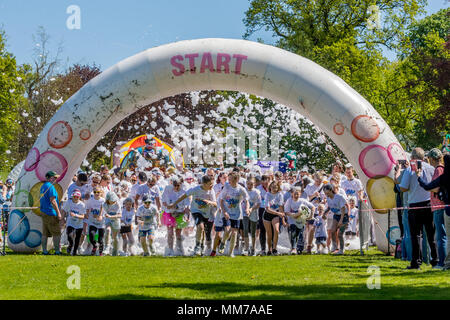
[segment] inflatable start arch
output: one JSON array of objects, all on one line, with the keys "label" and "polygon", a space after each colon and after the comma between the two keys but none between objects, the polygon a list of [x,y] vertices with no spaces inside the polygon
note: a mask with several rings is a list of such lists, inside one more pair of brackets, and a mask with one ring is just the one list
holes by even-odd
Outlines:
[{"label": "inflatable start arch", "polygon": [[[121,120],[146,105],[164,98],[189,91],[210,90],[228,90],[245,92],[265,97],[288,106],[307,117],[331,137],[353,165],[365,187],[373,208],[379,209],[396,207],[393,189],[393,165],[399,159],[405,159],[406,155],[390,128],[370,104],[340,78],[310,60],[275,47],[243,40],[219,39],[200,39],[169,44],[147,50],[120,62],[94,78],[69,99],[63,105],[45,127],[27,157],[17,185],[13,205],[17,207],[39,206],[39,189],[47,171],[53,170],[60,174],[56,187],[60,193],[68,187],[74,174],[87,154],[105,134]],[[40,212],[14,210],[11,214],[9,230],[15,230],[8,236],[8,246],[15,251],[30,252],[39,250],[41,242],[41,223]],[[374,214],[384,233],[377,229],[378,245],[381,250],[386,250],[387,218],[385,214]]]}]

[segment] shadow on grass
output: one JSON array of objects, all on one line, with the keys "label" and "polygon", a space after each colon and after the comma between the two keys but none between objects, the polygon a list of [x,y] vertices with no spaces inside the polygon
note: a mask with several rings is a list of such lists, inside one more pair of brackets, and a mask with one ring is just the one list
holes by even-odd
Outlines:
[{"label": "shadow on grass", "polygon": [[[107,300],[111,299],[128,300],[136,300],[147,299],[151,300],[170,299],[213,299],[266,300],[287,300],[294,299],[317,300],[349,300],[368,300],[375,299],[379,300],[394,299],[450,299],[450,290],[448,286],[444,288],[440,288],[433,285],[416,286],[400,285],[385,285],[381,284],[381,289],[368,290],[366,284],[326,285],[315,284],[296,286],[277,285],[243,284],[231,282],[220,282],[218,283],[163,283],[159,285],[151,285],[139,287],[153,291],[160,291],[158,295],[146,294],[124,294],[101,296],[85,296],[73,297],[73,299],[87,300],[96,299]],[[164,296],[165,289],[177,289],[177,296]]]}]

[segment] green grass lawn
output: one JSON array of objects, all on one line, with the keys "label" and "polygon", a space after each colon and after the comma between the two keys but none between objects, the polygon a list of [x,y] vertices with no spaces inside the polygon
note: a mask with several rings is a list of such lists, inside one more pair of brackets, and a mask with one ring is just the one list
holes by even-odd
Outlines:
[{"label": "green grass lawn", "polygon": [[[169,257],[127,257],[53,256],[10,254],[0,258],[0,299],[255,299],[450,299],[450,273],[446,271],[432,270],[430,266],[424,265],[421,270],[404,270],[408,263],[386,256],[372,247],[365,256],[360,256],[358,251],[350,251],[344,256],[316,255],[264,257]],[[81,276],[81,289],[67,289],[66,281],[70,275],[65,272],[70,265],[79,265]],[[381,279],[381,289],[368,290],[366,283],[370,275],[366,270],[371,265],[380,267]]]}]

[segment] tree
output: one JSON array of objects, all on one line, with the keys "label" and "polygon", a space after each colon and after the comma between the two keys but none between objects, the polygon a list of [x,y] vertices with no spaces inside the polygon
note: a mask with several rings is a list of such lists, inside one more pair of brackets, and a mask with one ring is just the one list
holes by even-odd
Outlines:
[{"label": "tree", "polygon": [[23,96],[24,90],[23,79],[24,77],[23,70],[17,66],[15,58],[13,55],[5,50],[6,42],[5,33],[0,30],[0,170],[8,170],[12,168],[13,162],[11,157],[15,147],[9,143],[18,133],[20,128],[18,123],[16,122],[19,116],[19,106],[25,102]]}]

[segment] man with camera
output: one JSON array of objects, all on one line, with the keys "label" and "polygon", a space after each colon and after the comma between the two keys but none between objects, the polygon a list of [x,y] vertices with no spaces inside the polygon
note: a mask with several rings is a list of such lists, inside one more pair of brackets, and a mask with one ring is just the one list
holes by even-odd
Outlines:
[{"label": "man with camera", "polygon": [[401,191],[407,193],[408,203],[408,220],[411,234],[412,250],[412,258],[410,266],[406,269],[419,269],[422,262],[422,256],[420,248],[420,236],[425,226],[428,242],[430,247],[431,259],[430,263],[433,267],[438,263],[437,256],[437,252],[435,240],[435,229],[433,223],[433,215],[430,206],[430,193],[421,187],[418,182],[416,173],[417,169],[421,169],[423,181],[427,183],[431,181],[434,173],[434,168],[424,161],[425,153],[422,148],[413,148],[411,155],[411,164],[405,169],[399,186]]}]

